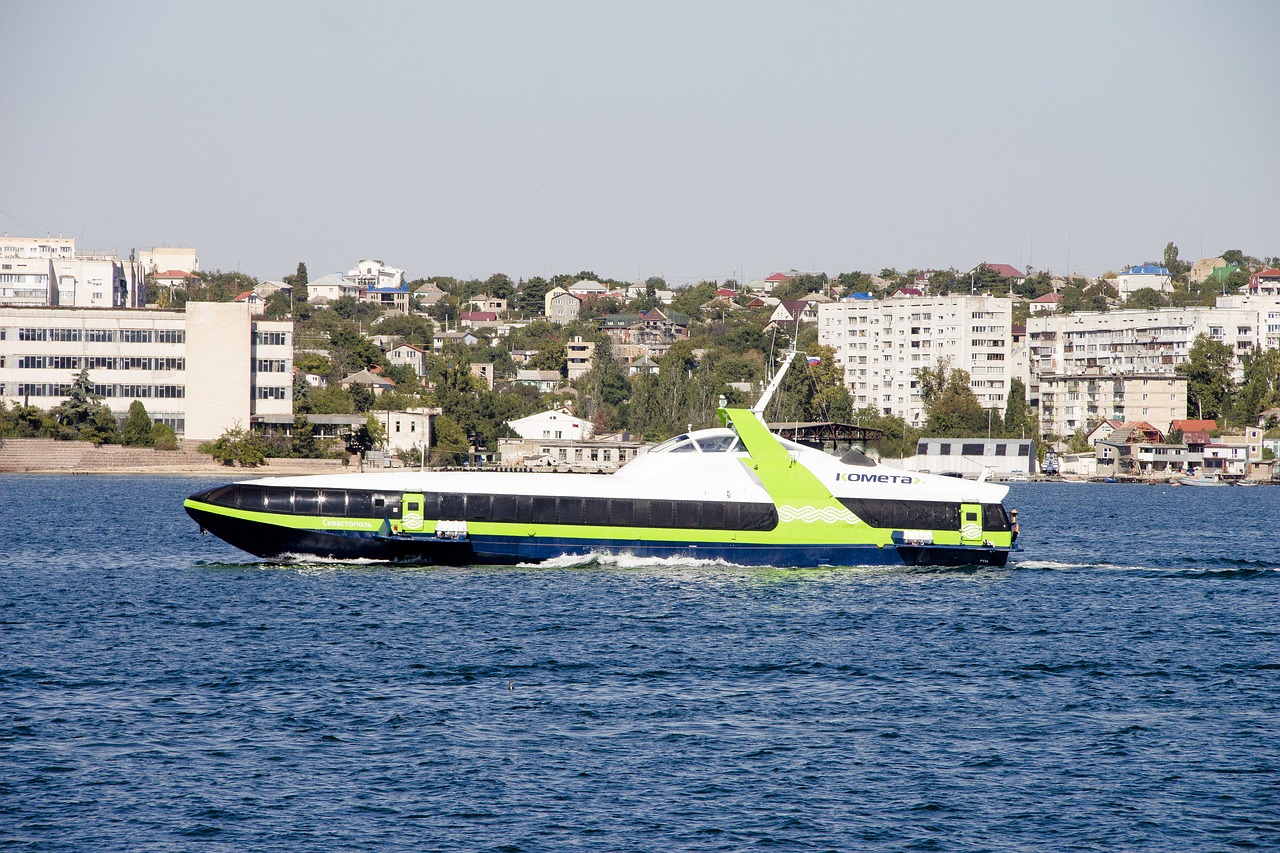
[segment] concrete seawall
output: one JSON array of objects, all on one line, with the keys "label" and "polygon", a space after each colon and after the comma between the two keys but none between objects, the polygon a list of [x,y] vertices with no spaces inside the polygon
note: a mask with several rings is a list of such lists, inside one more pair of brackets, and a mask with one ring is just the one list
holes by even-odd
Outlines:
[{"label": "concrete seawall", "polygon": [[89,442],[59,441],[48,439],[0,439],[0,473],[63,473],[180,474],[224,476],[231,480],[294,474],[346,473],[357,469],[343,466],[339,460],[289,459],[268,459],[269,465],[253,468],[223,465],[196,450],[197,442],[180,442],[178,450],[170,451],[112,445],[96,446]]}]

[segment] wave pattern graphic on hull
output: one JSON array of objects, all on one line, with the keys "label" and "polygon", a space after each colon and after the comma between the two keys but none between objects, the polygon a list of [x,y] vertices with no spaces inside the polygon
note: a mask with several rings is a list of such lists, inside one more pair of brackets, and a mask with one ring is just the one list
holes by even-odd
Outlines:
[{"label": "wave pattern graphic on hull", "polygon": [[778,506],[778,514],[781,522],[799,521],[804,523],[849,524],[856,524],[860,521],[855,515],[846,509],[833,507],[819,509],[815,507],[798,507],[787,505]]}]

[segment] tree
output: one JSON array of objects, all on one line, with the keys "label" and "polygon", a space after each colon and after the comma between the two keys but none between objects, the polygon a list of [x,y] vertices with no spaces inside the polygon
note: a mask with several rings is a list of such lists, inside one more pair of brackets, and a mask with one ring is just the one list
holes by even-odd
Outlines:
[{"label": "tree", "polygon": [[121,438],[122,444],[132,446],[151,446],[154,442],[152,431],[152,420],[148,414],[144,404],[139,400],[134,400],[130,405],[127,416],[121,430]]},{"label": "tree", "polygon": [[993,413],[983,408],[971,388],[969,373],[949,366],[944,358],[934,368],[920,368],[917,376],[918,388],[925,405],[926,421],[924,433],[931,436],[975,436],[997,429],[1001,426],[997,418],[993,423]]},{"label": "tree", "polygon": [[308,286],[309,282],[307,268],[305,263],[299,261],[295,274],[283,278],[284,283],[292,288],[292,298],[296,304],[302,304],[308,302]]},{"label": "tree", "polygon": [[1033,436],[1035,431],[1031,422],[1024,384],[1021,379],[1013,378],[1010,383],[1010,387],[1007,399],[1004,420],[1004,434],[1009,437],[1017,438],[1024,437],[1029,430]]},{"label": "tree", "polygon": [[1131,292],[1126,300],[1125,307],[1129,308],[1146,309],[1162,307],[1168,304],[1167,298],[1160,292],[1153,288],[1145,287]]},{"label": "tree", "polygon": [[151,436],[151,444],[154,449],[164,451],[171,451],[177,449],[177,440],[176,435],[172,427],[162,422],[156,422],[152,425]]},{"label": "tree", "polygon": [[1257,422],[1259,413],[1276,405],[1280,398],[1280,350],[1262,350],[1256,347],[1242,357],[1243,381],[1233,397],[1231,408],[1232,419],[1239,423],[1248,424]]},{"label": "tree", "polygon": [[109,408],[101,402],[104,397],[94,392],[87,368],[82,368],[74,380],[67,399],[49,412],[60,427],[60,438],[86,440],[96,444],[113,443],[119,439],[115,418]]},{"label": "tree", "polygon": [[433,465],[456,465],[466,460],[470,447],[465,431],[456,421],[445,415],[439,415],[434,418],[430,459]]},{"label": "tree", "polygon": [[1177,371],[1187,377],[1188,389],[1188,410],[1195,413],[1198,418],[1217,419],[1227,414],[1234,385],[1232,376],[1233,354],[1229,345],[1211,340],[1207,335],[1201,334],[1194,340],[1186,362],[1177,366]]},{"label": "tree", "polygon": [[1179,259],[1179,248],[1171,241],[1165,246],[1163,257],[1164,266],[1168,269],[1171,276],[1178,277],[1185,275],[1189,271],[1190,266]]},{"label": "tree", "polygon": [[250,430],[245,430],[237,421],[233,426],[226,429],[218,439],[200,444],[197,451],[211,455],[215,460],[229,466],[237,463],[242,467],[255,467],[266,464],[266,447],[262,436]]}]

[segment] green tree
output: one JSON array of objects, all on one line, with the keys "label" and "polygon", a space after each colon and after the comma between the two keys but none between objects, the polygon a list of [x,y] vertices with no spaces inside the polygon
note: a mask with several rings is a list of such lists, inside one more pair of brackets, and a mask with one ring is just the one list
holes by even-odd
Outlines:
[{"label": "green tree", "polygon": [[1148,309],[1162,307],[1168,304],[1168,299],[1159,291],[1153,288],[1145,287],[1131,292],[1125,302],[1125,308]]},{"label": "green tree", "polygon": [[467,459],[470,448],[466,433],[460,425],[446,414],[434,417],[432,440],[432,448],[428,457],[433,465],[455,465],[460,464]]},{"label": "green tree", "polygon": [[215,440],[203,443],[198,446],[198,451],[210,455],[217,461],[229,466],[238,464],[242,467],[255,467],[266,464],[266,445],[262,436],[250,430],[243,429],[238,422],[228,428]]},{"label": "green tree", "polygon": [[934,368],[920,368],[917,377],[918,389],[925,406],[926,422],[924,433],[930,436],[975,436],[985,434],[990,430],[997,434],[1001,426],[998,420],[993,423],[992,412],[983,408],[971,388],[969,373],[949,366],[944,358]]},{"label": "green tree", "polygon": [[1202,333],[1194,340],[1186,362],[1177,366],[1177,371],[1187,377],[1188,389],[1188,413],[1195,412],[1196,418],[1218,419],[1228,413],[1234,386],[1232,374],[1233,364],[1233,354],[1229,345],[1214,341]]},{"label": "green tree", "polygon": [[152,425],[151,436],[151,443],[154,449],[164,451],[171,451],[177,449],[177,440],[176,435],[172,427],[162,422],[157,422]]},{"label": "green tree", "polygon": [[1242,357],[1243,380],[1232,399],[1231,412],[1233,421],[1243,424],[1256,423],[1261,412],[1276,405],[1280,398],[1280,350],[1262,350],[1256,347]]},{"label": "green tree", "polygon": [[1013,378],[1010,383],[1010,387],[1006,403],[1006,409],[1004,417],[1004,433],[1007,437],[1018,438],[1024,437],[1028,434],[1035,436],[1035,425],[1031,423],[1030,410],[1027,404],[1025,387],[1021,379]]},{"label": "green tree", "polygon": [[104,397],[94,392],[87,368],[82,368],[74,380],[67,399],[51,410],[50,414],[60,426],[60,437],[90,441],[96,444],[113,443],[119,440],[115,418],[110,409],[101,402]]},{"label": "green tree", "polygon": [[1179,259],[1179,248],[1171,241],[1165,246],[1163,257],[1164,266],[1169,270],[1171,276],[1176,277],[1184,276],[1190,270],[1190,265],[1184,262]]},{"label": "green tree", "polygon": [[121,430],[121,440],[123,444],[131,446],[151,446],[154,441],[152,430],[152,420],[148,414],[144,404],[139,400],[134,400],[130,405],[127,416]]},{"label": "green tree", "polygon": [[309,279],[306,264],[299,261],[295,273],[283,279],[284,283],[292,288],[292,294],[295,304],[307,303],[309,295],[308,291]]}]

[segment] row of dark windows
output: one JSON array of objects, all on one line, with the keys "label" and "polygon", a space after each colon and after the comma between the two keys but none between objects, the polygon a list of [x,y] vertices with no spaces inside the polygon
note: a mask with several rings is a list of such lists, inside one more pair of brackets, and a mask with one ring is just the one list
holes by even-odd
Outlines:
[{"label": "row of dark windows", "polygon": [[[548,524],[732,530],[772,530],[778,523],[776,508],[771,504],[711,501],[679,501],[651,499],[569,497],[565,496],[424,493],[424,519]],[[303,515],[400,518],[403,493],[356,490],[327,490],[230,484],[196,496],[200,501],[239,509]],[[959,530],[960,526],[960,504],[951,502],[840,498],[841,503],[869,526],[885,529]],[[988,531],[1008,531],[1011,523],[1002,504],[982,504],[983,528]]]},{"label": "row of dark windows", "polygon": [[[943,443],[936,445],[938,455],[984,456],[986,445],[979,443]],[[1016,448],[1018,456],[1025,457],[1030,456],[1030,444],[1018,444]],[[1006,456],[1009,448],[1007,444],[995,444],[994,449],[994,456]],[[928,455],[930,445],[923,441],[918,443],[917,450],[917,455]]]},{"label": "row of dark windows", "polygon": [[[840,502],[855,515],[872,527],[887,529],[957,530],[961,527],[959,503],[935,501],[917,501],[852,498],[839,498]],[[988,531],[1010,531],[1009,518],[1002,504],[982,504],[982,528]]]},{"label": "row of dark windows", "polygon": [[[548,524],[732,530],[772,530],[778,523],[776,508],[771,504],[718,501],[677,501],[656,499],[588,498],[562,496],[425,493],[422,516],[426,519]],[[304,515],[400,518],[402,494],[352,490],[295,489],[249,485],[234,485],[217,488],[196,497],[203,502],[248,510]]]}]

